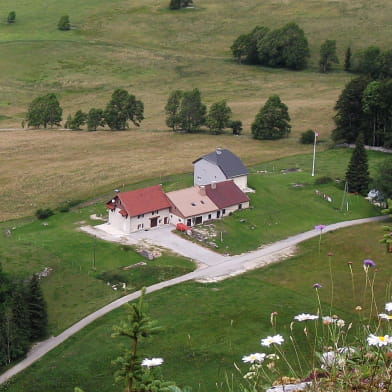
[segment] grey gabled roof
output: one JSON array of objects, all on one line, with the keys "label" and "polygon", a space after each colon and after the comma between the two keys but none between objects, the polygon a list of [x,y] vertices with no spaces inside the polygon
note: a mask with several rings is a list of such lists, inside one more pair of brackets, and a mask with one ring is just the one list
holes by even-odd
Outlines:
[{"label": "grey gabled roof", "polygon": [[239,158],[229,150],[217,148],[215,151],[208,154],[194,161],[193,164],[203,159],[219,167],[227,178],[231,178],[249,174],[248,171]]}]

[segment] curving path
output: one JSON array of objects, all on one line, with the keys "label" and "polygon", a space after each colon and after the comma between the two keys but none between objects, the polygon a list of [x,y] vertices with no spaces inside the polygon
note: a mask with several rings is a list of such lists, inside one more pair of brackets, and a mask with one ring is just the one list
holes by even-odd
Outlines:
[{"label": "curving path", "polygon": [[[203,267],[182,276],[147,287],[148,294],[166,287],[190,280],[199,280],[204,281],[217,280],[242,273],[249,269],[256,268],[277,260],[276,255],[282,256],[286,250],[291,248],[299,243],[319,235],[319,231],[311,230],[274,243],[254,251],[236,256],[223,256],[209,250],[204,249],[192,254],[191,258],[203,264]],[[48,352],[62,343],[71,336],[98,318],[130,301],[137,299],[140,295],[140,291],[138,291],[120,298],[89,315],[56,336],[39,343],[32,348],[24,360],[0,375],[0,384],[6,381],[38,360]],[[381,216],[348,221],[328,225],[323,232],[327,232],[354,225],[385,220],[388,216]],[[103,230],[91,228],[84,228],[87,232],[109,240],[115,241],[115,235],[109,235]],[[191,242],[184,240],[180,241],[169,238],[168,242],[172,241],[172,247],[175,251],[185,245],[182,241],[187,245]],[[195,251],[193,245],[202,248],[192,243],[192,247],[187,248],[177,253],[188,254]],[[166,231],[164,236],[156,237],[156,242],[168,244],[162,238],[168,237]],[[124,236],[122,235],[117,240],[124,240]],[[152,236],[157,236],[158,230]],[[180,237],[175,236],[178,240]]]}]

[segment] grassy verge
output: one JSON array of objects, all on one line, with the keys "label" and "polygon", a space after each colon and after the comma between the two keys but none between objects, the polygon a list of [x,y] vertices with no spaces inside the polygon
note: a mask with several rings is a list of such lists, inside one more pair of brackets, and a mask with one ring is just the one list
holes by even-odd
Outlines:
[{"label": "grassy verge", "polygon": [[[390,289],[392,267],[390,261],[391,257],[377,241],[383,233],[379,224],[369,224],[336,231],[323,236],[319,253],[318,238],[299,245],[298,255],[283,262],[218,283],[210,284],[188,283],[175,286],[147,296],[150,315],[165,327],[164,333],[145,343],[142,348],[146,356],[161,356],[166,360],[163,369],[166,379],[174,379],[181,385],[190,385],[195,390],[204,392],[214,390],[224,379],[225,375],[234,373],[233,362],[246,369],[241,363],[241,356],[261,350],[259,339],[275,333],[269,322],[270,312],[279,312],[277,331],[287,339],[290,334],[290,325],[294,315],[304,312],[315,313],[317,309],[317,301],[312,284],[317,282],[323,285],[320,294],[325,314],[329,311],[331,282],[328,262],[332,263],[334,290],[334,306],[332,311],[348,322],[356,320],[358,316],[353,309],[360,304],[363,308],[362,317],[367,317],[369,293],[364,292],[362,262],[366,257],[376,261],[379,272],[375,272],[375,293],[380,309],[385,301],[390,299]],[[113,384],[111,361],[119,352],[119,342],[110,338],[111,326],[125,316],[119,309],[95,322],[59,347],[17,377],[5,390],[9,392],[50,390],[54,392],[70,391],[77,384],[86,391],[114,392],[120,389]],[[353,294],[347,260],[353,261],[355,289]],[[298,325],[295,330],[301,344],[302,327]],[[289,345],[285,349],[286,355],[292,359],[294,355]],[[334,252],[332,259],[326,257],[327,252]]]}]

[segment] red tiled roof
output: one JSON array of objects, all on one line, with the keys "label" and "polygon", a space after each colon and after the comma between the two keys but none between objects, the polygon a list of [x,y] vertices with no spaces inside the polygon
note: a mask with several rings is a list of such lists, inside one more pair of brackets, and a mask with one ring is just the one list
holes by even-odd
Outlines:
[{"label": "red tiled roof", "polygon": [[111,203],[113,202],[108,202],[106,205],[106,207],[112,210],[115,209],[115,204]]},{"label": "red tiled roof", "polygon": [[232,180],[221,182],[214,183],[215,189],[212,188],[212,184],[205,185],[206,195],[220,208],[224,208],[232,206],[236,204],[244,203],[249,201],[249,199]]},{"label": "red tiled roof", "polygon": [[121,203],[123,208],[129,216],[135,216],[161,209],[170,208],[170,203],[162,189],[160,184],[153,186],[136,190],[122,193],[118,193],[117,197],[118,197]]}]

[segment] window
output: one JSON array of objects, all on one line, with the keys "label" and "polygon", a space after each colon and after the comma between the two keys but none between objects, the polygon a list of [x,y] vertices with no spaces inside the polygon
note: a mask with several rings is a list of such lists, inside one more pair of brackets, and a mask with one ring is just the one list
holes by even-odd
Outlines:
[{"label": "window", "polygon": [[203,200],[200,201],[201,204],[205,204]]},{"label": "window", "polygon": [[239,204],[238,207],[238,209],[242,209],[242,204]]},{"label": "window", "polygon": [[144,214],[140,214],[142,215],[138,215],[138,219],[144,218]]},{"label": "window", "polygon": [[191,204],[192,206],[196,206],[196,204],[192,202]]},{"label": "window", "polygon": [[210,213],[208,216],[208,220],[211,220],[212,217]]},{"label": "window", "polygon": [[226,211],[224,208],[222,211],[222,215],[224,215]]}]

